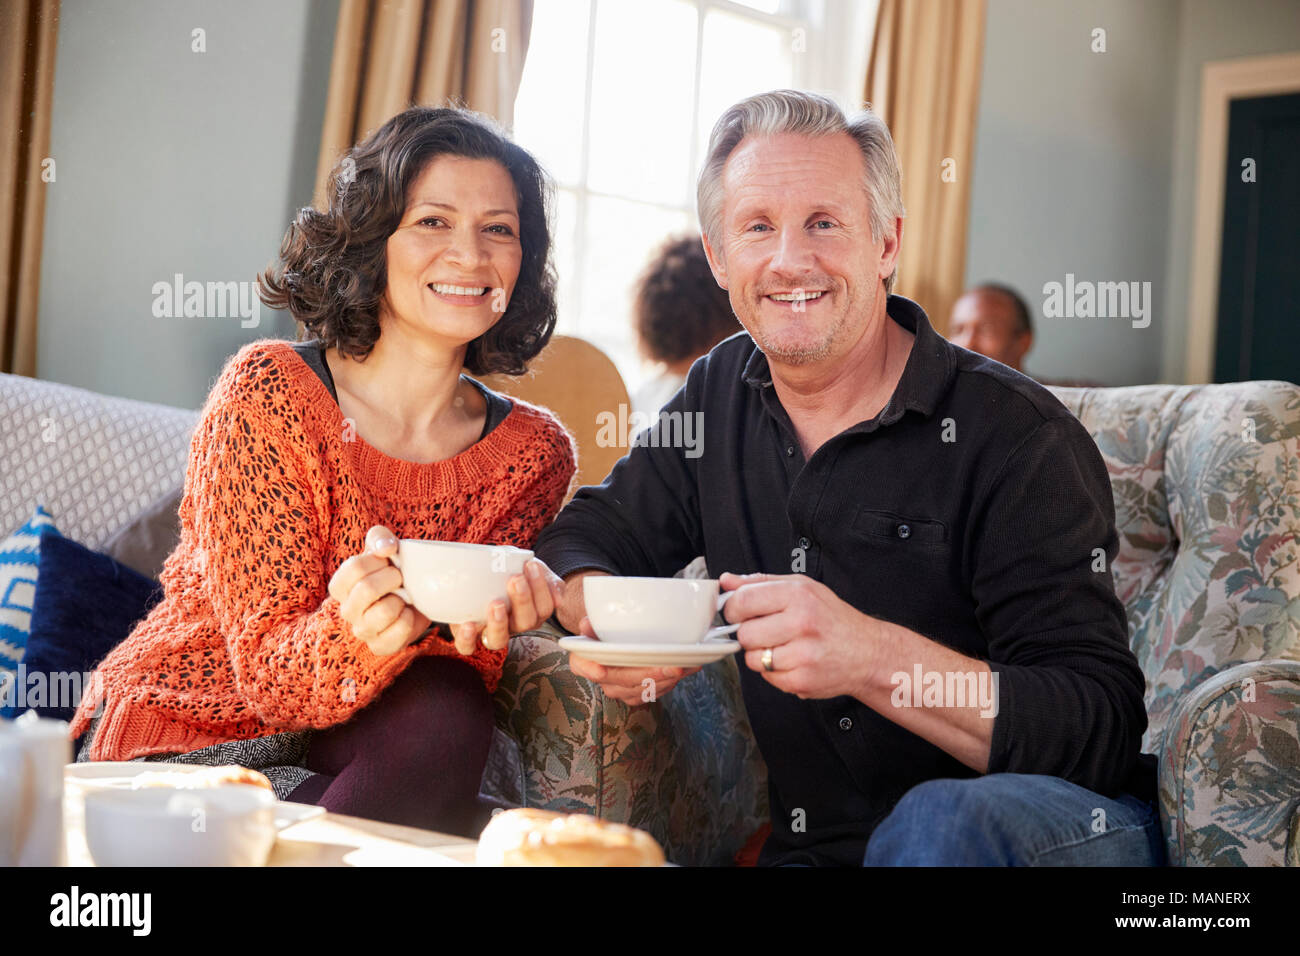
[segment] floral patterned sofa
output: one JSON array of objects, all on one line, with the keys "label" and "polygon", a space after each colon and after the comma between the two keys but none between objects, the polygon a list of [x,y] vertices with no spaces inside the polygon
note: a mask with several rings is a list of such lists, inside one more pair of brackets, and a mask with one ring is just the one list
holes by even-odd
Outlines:
[{"label": "floral patterned sofa", "polygon": [[[1147,675],[1150,724],[1143,749],[1160,755],[1161,811],[1173,864],[1300,865],[1300,388],[1275,381],[1232,385],[1055,390],[1097,440],[1112,475],[1121,545],[1113,576],[1128,609],[1131,643]],[[653,704],[631,710],[571,673],[552,633],[536,631],[515,640],[497,698],[499,737],[485,788],[527,805],[592,812],[649,829],[665,846],[673,862],[726,865],[767,818],[765,773],[741,704],[734,658],[707,667]],[[18,376],[0,375],[0,410],[12,450],[0,472],[0,522],[13,529],[28,518],[37,499],[46,503],[64,533],[93,548],[182,479],[195,412],[120,399]]]},{"label": "floral patterned sofa", "polygon": [[[1113,577],[1128,612],[1131,644],[1146,675],[1149,724],[1142,750],[1159,755],[1161,812],[1170,863],[1177,865],[1300,865],[1300,388],[1278,381],[1211,386],[1159,386],[1053,390],[1094,435],[1112,477],[1120,541]],[[651,705],[629,709],[570,672],[551,632],[537,631],[516,641],[498,699],[499,725],[521,744],[524,768],[523,797],[532,806],[584,810],[646,828],[664,843],[671,860],[685,864],[725,864],[766,819],[765,771],[740,703],[735,659],[712,664]]]}]

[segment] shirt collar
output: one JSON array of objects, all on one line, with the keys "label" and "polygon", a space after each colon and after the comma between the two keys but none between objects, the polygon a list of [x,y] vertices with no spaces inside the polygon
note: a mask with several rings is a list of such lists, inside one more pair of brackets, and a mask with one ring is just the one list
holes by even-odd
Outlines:
[{"label": "shirt collar", "polygon": [[[950,386],[956,367],[955,347],[934,330],[922,308],[911,300],[898,295],[889,295],[886,308],[887,314],[901,326],[914,334],[915,339],[904,370],[893,395],[880,416],[879,424],[891,424],[909,410],[931,415]],[[756,390],[772,386],[771,372],[765,355],[756,345],[742,372],[742,381]]]}]

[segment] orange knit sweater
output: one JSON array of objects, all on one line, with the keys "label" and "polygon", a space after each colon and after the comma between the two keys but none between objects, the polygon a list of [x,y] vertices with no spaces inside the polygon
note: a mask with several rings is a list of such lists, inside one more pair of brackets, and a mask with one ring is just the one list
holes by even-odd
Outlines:
[{"label": "orange knit sweater", "polygon": [[[341,723],[371,702],[417,656],[458,654],[436,632],[391,656],[376,656],[352,632],[326,587],[342,561],[364,549],[366,530],[380,523],[403,537],[528,546],[556,513],[575,469],[573,439],[547,411],[519,401],[487,436],[451,459],[422,465],[388,457],[356,436],[322,382],[285,341],[263,340],[246,345],[227,364],[206,402],[192,440],[180,513],[181,538],[160,574],[165,597],[101,665],[72,722],[71,736],[80,737],[103,700],[103,711],[89,755],[95,760],[125,760],[151,753],[186,752],[213,744]],[[480,648],[468,659],[494,691],[507,653]]]}]

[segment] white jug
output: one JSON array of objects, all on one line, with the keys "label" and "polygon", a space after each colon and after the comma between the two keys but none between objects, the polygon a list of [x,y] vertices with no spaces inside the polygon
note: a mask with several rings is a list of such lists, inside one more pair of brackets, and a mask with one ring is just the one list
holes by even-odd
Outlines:
[{"label": "white jug", "polygon": [[0,721],[0,866],[62,866],[65,862],[63,823],[63,778],[65,765],[70,762],[72,749],[66,722],[40,718],[32,710],[12,721]]}]

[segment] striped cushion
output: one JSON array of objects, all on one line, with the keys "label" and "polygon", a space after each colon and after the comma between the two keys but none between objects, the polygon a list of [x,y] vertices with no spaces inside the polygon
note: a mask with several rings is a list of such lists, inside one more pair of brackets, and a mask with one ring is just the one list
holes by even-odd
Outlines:
[{"label": "striped cushion", "polygon": [[15,673],[24,653],[31,625],[31,616],[37,580],[40,543],[45,534],[59,534],[51,516],[42,506],[37,505],[35,513],[22,527],[0,544],[0,690],[7,682],[5,675]]}]

